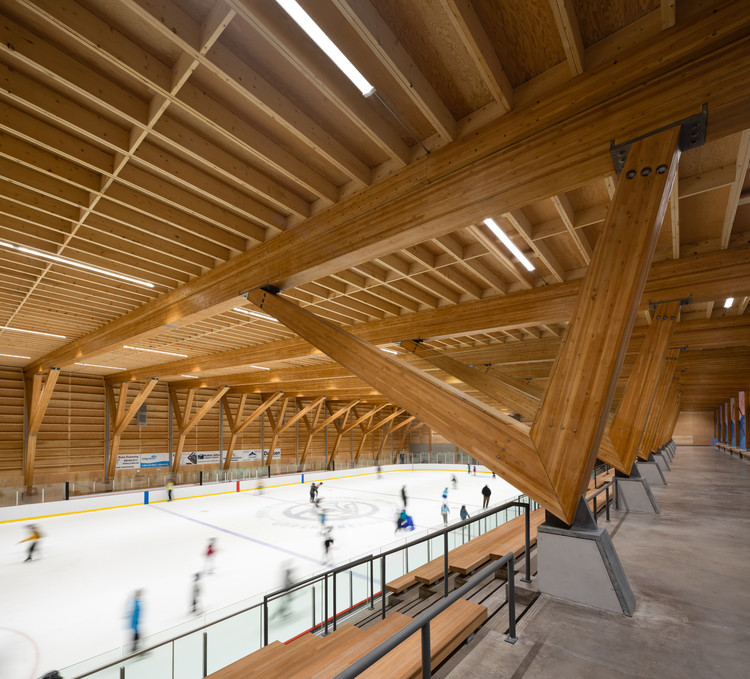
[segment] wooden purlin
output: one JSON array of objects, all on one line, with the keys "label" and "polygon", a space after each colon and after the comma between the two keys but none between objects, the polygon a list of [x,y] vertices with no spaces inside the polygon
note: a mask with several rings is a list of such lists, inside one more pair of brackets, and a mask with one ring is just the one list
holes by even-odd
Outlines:
[{"label": "wooden purlin", "polygon": [[679,160],[678,140],[680,130],[678,126],[633,143],[589,267],[582,283],[564,342],[548,380],[539,415],[531,428],[531,437],[562,504],[564,516],[572,518],[581,493],[585,492],[606,425],[617,380],[630,338],[657,242]]},{"label": "wooden purlin", "polygon": [[434,151],[426,164],[415,163],[273,238],[92,332],[32,362],[27,368],[29,374],[53,365],[62,366],[111,350],[136,337],[156,332],[167,323],[182,323],[196,313],[209,313],[239,297],[239,292],[270,282],[289,288],[341,270],[356,261],[364,262],[451,232],[457,223],[470,223],[483,211],[502,213],[579,187],[612,174],[604,148],[609,139],[630,139],[670,121],[692,115],[705,101],[713,113],[708,138],[718,138],[745,128],[750,86],[744,76],[750,66],[749,18],[742,2],[722,3],[714,13],[691,18],[584,78],[577,78],[539,101],[518,108],[469,136]]},{"label": "wooden purlin", "polygon": [[[116,404],[112,403],[109,407],[110,413],[114,412],[116,416],[115,421],[111,423],[111,434],[109,454],[109,460],[105,476],[106,480],[113,478],[116,470],[116,463],[122,434],[141,406],[158,383],[158,378],[153,377],[146,382],[127,409],[126,405],[128,389],[123,382],[121,386],[119,398]],[[114,399],[114,390],[110,389],[106,391],[108,399]]]},{"label": "wooden purlin", "polygon": [[27,412],[27,428],[25,440],[24,483],[29,489],[33,484],[37,438],[44,417],[60,373],[59,368],[50,368],[45,380],[43,374],[36,374],[30,379],[23,379],[26,392],[25,397]]},{"label": "wooden purlin", "polygon": [[665,358],[673,334],[681,304],[678,300],[658,304],[654,311],[652,321],[640,350],[626,388],[608,431],[622,465],[619,470],[629,474],[636,457],[643,432],[665,362]]},{"label": "wooden purlin", "polygon": [[652,451],[658,433],[658,429],[661,418],[671,386],[681,348],[670,348],[663,360],[664,365],[661,371],[658,385],[655,391],[653,400],[638,448],[637,457],[646,461]]}]

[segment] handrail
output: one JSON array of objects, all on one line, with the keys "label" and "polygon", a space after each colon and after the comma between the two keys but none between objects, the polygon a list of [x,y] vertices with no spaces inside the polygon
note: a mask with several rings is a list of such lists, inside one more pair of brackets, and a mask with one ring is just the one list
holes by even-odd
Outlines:
[{"label": "handrail", "polygon": [[[615,479],[612,479],[604,485],[600,487],[597,491],[586,498],[586,502],[593,501],[594,503],[593,514],[595,522],[598,522],[597,502],[596,499],[601,493],[606,492],[606,498],[605,502],[606,512],[606,523],[610,522],[610,489],[615,483]],[[615,491],[618,486],[615,485]]]},{"label": "handrail", "polygon": [[[449,596],[437,603],[399,631],[334,677],[334,679],[353,679],[387,654],[416,632],[421,629],[422,679],[431,679],[431,661],[429,627],[431,620],[448,608],[482,581],[507,564],[509,575],[515,571],[514,555],[511,551],[498,561],[494,562],[477,573],[467,582]],[[516,643],[514,579],[511,575],[508,579],[509,624],[508,635],[505,640],[510,643]]]},{"label": "handrail", "polygon": [[[415,540],[393,548],[379,554],[360,557],[354,561],[339,565],[324,572],[309,577],[290,586],[281,588],[264,595],[262,601],[195,628],[177,636],[123,657],[117,660],[80,675],[76,675],[75,679],[83,679],[114,666],[119,665],[132,659],[188,636],[205,630],[219,623],[259,607],[263,607],[263,646],[268,645],[269,626],[268,621],[268,602],[288,593],[295,591],[312,583],[319,581],[327,583],[329,577],[367,562],[371,563],[374,571],[376,559],[381,559],[381,581],[382,613],[385,618],[386,593],[385,588],[385,558],[390,555],[413,547],[424,542],[443,535],[446,543],[448,534],[453,531],[499,513],[513,506],[525,508],[526,573],[522,581],[530,583],[530,560],[528,556],[530,547],[530,522],[531,500],[523,501],[516,499],[499,505],[465,520],[435,531]],[[448,597],[447,560],[447,550],[444,546],[445,562],[445,596]],[[327,632],[328,618],[325,614],[323,622]],[[334,609],[334,627],[336,622],[337,615]],[[375,599],[375,593],[371,592],[373,604]],[[496,561],[494,565],[500,568]]]}]

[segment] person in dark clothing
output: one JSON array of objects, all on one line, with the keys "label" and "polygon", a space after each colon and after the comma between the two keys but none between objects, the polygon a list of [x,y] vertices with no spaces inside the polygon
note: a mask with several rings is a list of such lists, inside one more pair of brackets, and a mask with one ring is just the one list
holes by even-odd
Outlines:
[{"label": "person in dark clothing", "polygon": [[403,502],[404,507],[406,507],[407,503],[407,501],[406,486],[402,486],[401,490],[401,494]]},{"label": "person in dark clothing", "polygon": [[482,488],[483,502],[482,508],[488,508],[491,492],[490,488],[486,485]]},{"label": "person in dark clothing", "polygon": [[194,576],[192,590],[192,597],[191,612],[195,614],[199,613],[200,605],[199,601],[200,601],[201,586],[200,583],[200,573],[195,573]]}]

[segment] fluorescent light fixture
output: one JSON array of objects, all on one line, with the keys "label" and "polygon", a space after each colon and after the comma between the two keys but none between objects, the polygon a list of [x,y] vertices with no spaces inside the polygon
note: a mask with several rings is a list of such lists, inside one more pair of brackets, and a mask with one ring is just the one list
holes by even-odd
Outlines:
[{"label": "fluorescent light fixture", "polygon": [[530,262],[502,230],[492,218],[484,219],[484,223],[498,238],[518,259],[528,271],[534,271],[535,267]]},{"label": "fluorescent light fixture", "polygon": [[303,30],[349,79],[361,92],[365,97],[373,93],[374,88],[312,19],[295,0],[275,0]]},{"label": "fluorescent light fixture", "polygon": [[198,376],[194,375],[183,374],[179,376],[191,379],[198,379]]},{"label": "fluorescent light fixture", "polygon": [[279,322],[278,320],[269,315],[254,311],[241,308],[234,308],[233,310],[244,314],[253,316],[261,319],[270,321]]},{"label": "fluorescent light fixture", "polygon": [[386,348],[380,347],[380,350],[384,352],[396,355],[398,355],[398,352],[394,350]]},{"label": "fluorescent light fixture", "polygon": [[13,328],[5,326],[0,326],[0,330],[5,330],[18,332],[39,335],[65,339],[67,336],[62,335],[36,331]]},{"label": "fluorescent light fixture", "polygon": [[253,365],[248,366],[259,370],[269,371],[270,369],[271,368],[261,366]]},{"label": "fluorescent light fixture", "polygon": [[5,354],[0,354],[0,357],[6,357],[24,359],[30,359],[30,357],[26,356],[17,355]]},{"label": "fluorescent light fixture", "polygon": [[170,352],[155,350],[124,345],[123,348],[127,349],[147,352],[160,354],[173,356],[187,358],[188,355]]},{"label": "fluorescent light fixture", "polygon": [[75,363],[75,365],[79,365],[82,366],[99,368],[106,369],[119,370],[121,371],[126,369],[124,368],[109,366],[95,364],[81,363]]},{"label": "fluorescent light fixture", "polygon": [[726,309],[731,308],[732,305],[734,301],[734,298],[730,297],[725,300],[724,307]]},{"label": "fluorescent light fixture", "polygon": [[35,257],[50,260],[61,264],[78,268],[109,277],[115,278],[141,286],[151,288],[156,287],[153,283],[128,276],[87,264],[41,251],[36,250],[22,246],[18,246],[4,241],[0,241],[0,246]]}]

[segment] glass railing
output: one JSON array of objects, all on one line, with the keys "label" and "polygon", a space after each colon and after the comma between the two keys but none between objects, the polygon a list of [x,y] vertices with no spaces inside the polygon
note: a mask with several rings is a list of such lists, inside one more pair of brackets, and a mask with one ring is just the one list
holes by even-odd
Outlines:
[{"label": "glass railing", "polygon": [[370,554],[353,559],[332,569],[315,574],[289,587],[271,591],[252,599],[210,613],[175,628],[168,629],[140,641],[145,650],[128,655],[128,648],[117,649],[59,671],[65,679],[162,679],[166,677],[197,679],[216,671],[274,641],[287,641],[310,631],[328,631],[336,628],[340,620],[365,608],[380,608],[385,615],[387,595],[383,585],[445,554],[446,543],[449,551],[539,506],[525,496],[519,496],[463,522],[433,531],[415,531]]}]

